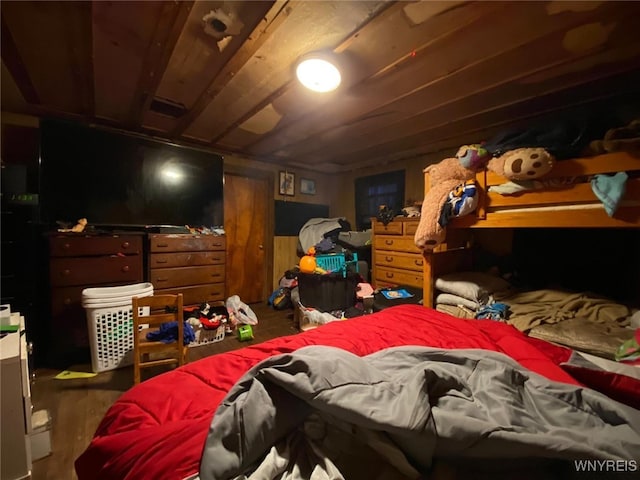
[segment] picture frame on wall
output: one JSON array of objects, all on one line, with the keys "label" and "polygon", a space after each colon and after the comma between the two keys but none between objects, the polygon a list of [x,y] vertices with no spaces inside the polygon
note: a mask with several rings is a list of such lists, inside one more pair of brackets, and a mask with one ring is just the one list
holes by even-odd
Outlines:
[{"label": "picture frame on wall", "polygon": [[281,195],[294,196],[295,194],[295,174],[290,172],[280,171],[279,174],[279,192]]},{"label": "picture frame on wall", "polygon": [[316,187],[315,182],[314,180],[302,178],[301,181],[300,192],[303,194],[311,195],[315,195],[316,193]]}]

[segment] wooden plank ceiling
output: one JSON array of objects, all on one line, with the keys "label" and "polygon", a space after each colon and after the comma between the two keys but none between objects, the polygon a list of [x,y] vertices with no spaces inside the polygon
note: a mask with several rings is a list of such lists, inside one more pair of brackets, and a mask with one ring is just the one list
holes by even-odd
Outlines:
[{"label": "wooden plank ceiling", "polygon": [[[524,124],[542,116],[605,104],[638,108],[640,77],[640,2],[464,2],[300,1],[14,2],[1,2],[2,56],[2,111],[68,118],[141,132],[183,143],[202,145],[221,152],[234,152],[290,167],[301,166],[323,172],[340,172],[407,159],[483,139],[511,125]],[[307,91],[296,82],[292,68],[299,57],[314,50],[332,50],[344,66],[343,84],[335,93],[317,94]],[[204,17],[212,12],[227,28],[215,37],[206,32]]]}]

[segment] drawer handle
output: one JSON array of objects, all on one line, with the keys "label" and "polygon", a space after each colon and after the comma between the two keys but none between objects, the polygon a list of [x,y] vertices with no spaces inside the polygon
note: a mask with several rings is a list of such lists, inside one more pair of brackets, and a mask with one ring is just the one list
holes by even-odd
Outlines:
[{"label": "drawer handle", "polygon": [[168,263],[168,260],[164,259],[162,260],[156,260],[156,263],[159,264],[164,264]]},{"label": "drawer handle", "polygon": [[66,249],[68,249],[72,246],[68,243],[66,243],[62,246]]},{"label": "drawer handle", "polygon": [[385,240],[385,244],[390,246],[393,245],[394,241],[393,243],[393,240]]},{"label": "drawer handle", "polygon": [[164,243],[158,243],[157,246],[158,247],[164,248],[169,246],[168,244]]},{"label": "drawer handle", "polygon": [[71,303],[71,299],[69,298],[65,298],[63,303],[66,305],[70,305]]},{"label": "drawer handle", "polygon": [[122,271],[124,272],[128,272],[130,271],[130,267],[127,265],[126,265],[122,267]]},{"label": "drawer handle", "polygon": [[212,273],[211,276],[214,277],[219,277],[222,275],[219,273]]},{"label": "drawer handle", "polygon": [[387,278],[393,278],[394,276],[394,274],[389,272],[387,272],[385,273]]},{"label": "drawer handle", "polygon": [[210,259],[212,260],[210,261],[214,262],[218,262],[222,260],[220,257],[215,257]]},{"label": "drawer handle", "polygon": [[125,249],[130,247],[130,243],[127,241],[126,241],[122,243],[122,248],[126,248]]},{"label": "drawer handle", "polygon": [[415,265],[418,266],[423,266],[423,261],[421,260],[414,260]]},{"label": "drawer handle", "polygon": [[71,271],[69,269],[65,269],[64,271],[63,269],[63,275],[67,276],[70,275]]},{"label": "drawer handle", "polygon": [[168,278],[159,278],[158,277],[157,282],[164,282],[168,281]]},{"label": "drawer handle", "polygon": [[222,245],[222,243],[212,243],[211,246],[214,247],[221,247]]},{"label": "drawer handle", "polygon": [[393,261],[393,257],[391,256],[385,256],[385,260],[388,262],[392,262]]}]

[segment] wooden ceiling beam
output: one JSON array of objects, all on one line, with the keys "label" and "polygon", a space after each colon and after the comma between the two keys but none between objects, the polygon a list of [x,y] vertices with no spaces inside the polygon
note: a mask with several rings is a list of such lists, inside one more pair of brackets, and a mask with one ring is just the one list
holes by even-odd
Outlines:
[{"label": "wooden ceiling beam", "polygon": [[488,139],[479,135],[495,127],[515,127],[519,124],[524,125],[530,119],[596,102],[604,98],[615,97],[637,98],[640,93],[640,69],[631,69],[627,68],[603,75],[599,78],[590,78],[589,82],[567,86],[563,89],[551,91],[495,108],[465,116],[452,121],[443,120],[439,124],[416,134],[383,144],[360,150],[356,153],[331,158],[331,162],[343,165],[357,164],[365,159],[374,163],[395,161],[416,155],[430,153],[434,148],[443,149],[442,145],[448,143],[447,139],[454,138],[462,139],[458,146]]},{"label": "wooden ceiling beam", "polygon": [[258,103],[252,108],[232,123],[223,131],[210,141],[211,144],[216,144],[220,139],[224,138],[227,134],[235,129],[253,116],[282,95],[291,87],[292,81],[288,81],[268,96]]},{"label": "wooden ceiling beam", "polygon": [[[352,84],[341,86],[340,96],[332,102],[310,108],[301,107],[298,111],[283,118],[278,127],[245,147],[254,154],[262,155],[273,154],[282,148],[298,141],[304,142],[310,131],[321,133],[339,125],[348,125],[359,117],[367,116],[367,112],[383,105],[391,104],[423,85],[424,72],[415,72],[415,66],[421,63],[425,52],[435,49],[443,42],[451,43],[466,30],[475,28],[483,22],[485,17],[493,12],[505,8],[501,3],[481,2],[459,5],[429,19],[418,25],[407,26],[408,22],[404,9],[408,3],[400,2],[395,9],[388,9],[378,17],[379,21],[371,24],[368,30],[359,32],[350,39],[349,51],[359,48],[366,52],[367,68],[360,71]],[[398,72],[406,72],[406,80],[402,87],[409,89],[400,91],[396,82],[390,78],[397,78]],[[379,40],[386,38],[390,31],[398,33],[398,37],[381,45]],[[378,52],[371,51],[371,46],[378,47]],[[356,115],[351,114],[355,107],[359,109]]]},{"label": "wooden ceiling beam", "polygon": [[[593,20],[602,21],[619,17],[621,7],[609,4],[587,10],[559,16],[549,16],[541,3],[510,4],[503,9],[478,18],[471,24],[467,23],[439,39],[422,52],[418,51],[415,59],[402,65],[393,72],[367,82],[354,91],[352,96],[331,106],[331,112],[319,108],[316,114],[302,119],[295,123],[281,128],[250,146],[248,151],[257,155],[274,155],[281,151],[286,152],[288,156],[296,156],[312,149],[316,150],[330,138],[332,143],[341,142],[353,144],[353,130],[344,128],[358,122],[367,123],[367,127],[373,130],[383,124],[410,118],[421,105],[424,112],[440,102],[441,95],[450,93],[448,85],[450,78],[462,77],[468,72],[479,71],[488,83],[502,80],[502,70],[505,78],[512,76],[511,69],[503,68],[508,62],[495,66],[492,72],[482,71],[483,65],[487,60],[496,64],[495,60],[547,35],[561,35],[570,28]],[[478,79],[468,75],[465,87],[467,91],[476,85]],[[458,16],[465,10],[461,8],[451,13]],[[528,14],[514,15],[525,8]],[[432,95],[435,86],[440,95]],[[313,137],[308,136],[310,131],[315,132]]]},{"label": "wooden ceiling beam", "polygon": [[238,50],[228,61],[221,70],[211,81],[187,113],[180,118],[170,135],[174,137],[180,137],[190,125],[222,91],[235,75],[253,56],[278,27],[287,18],[287,6],[290,0],[277,0],[275,1],[263,2],[266,8],[264,17],[253,29],[246,40]]},{"label": "wooden ceiling beam", "polygon": [[139,130],[145,113],[149,108],[164,74],[182,31],[186,23],[194,3],[193,0],[173,2],[164,2],[161,16],[148,47],[144,62],[135,92],[129,115],[128,126]]},{"label": "wooden ceiling beam", "polygon": [[[402,5],[391,0],[373,16],[363,23],[359,27],[355,32],[352,32],[335,47],[333,49],[334,53],[339,54],[343,52],[361,35],[368,30],[379,27],[381,23],[386,21],[390,15],[397,13],[402,10]],[[289,92],[290,92],[293,86],[297,86],[295,80],[290,80],[284,84],[274,92],[266,97],[261,101],[230,124],[222,131],[218,133],[212,138],[211,143],[214,144],[248,120],[264,108]],[[264,134],[261,139],[271,135],[284,126],[288,125],[316,108],[320,105],[330,102],[331,96],[324,100],[316,98],[306,106],[301,105],[298,113],[295,117],[281,123],[274,131]],[[351,85],[358,83],[362,78],[356,77],[349,80]],[[341,88],[348,88],[349,85],[344,86]]]},{"label": "wooden ceiling beam", "polygon": [[4,15],[0,15],[0,29],[1,35],[0,40],[1,44],[0,47],[2,60],[11,74],[23,97],[29,104],[39,104],[40,100],[38,94],[30,77],[26,67],[19,53],[9,28],[5,21]]},{"label": "wooden ceiling beam", "polygon": [[[578,111],[583,112],[605,107],[611,104],[630,101],[636,103],[640,102],[640,92],[635,93],[619,92],[604,92],[598,98],[582,99],[575,103],[564,104],[561,108],[555,106],[543,112],[533,112],[529,115],[514,119],[503,119],[489,125],[474,126],[463,132],[454,132],[436,141],[389,155],[384,156],[384,164],[390,164],[415,160],[417,158],[440,154],[441,159],[452,156],[461,145],[479,142],[484,139],[490,138],[502,132],[507,128],[525,128],[533,122],[537,122],[551,114],[562,116],[572,116]],[[336,172],[355,171],[374,166],[380,165],[380,157],[363,159],[359,158],[347,164],[336,166]]]},{"label": "wooden ceiling beam", "polygon": [[[608,42],[611,48],[595,55],[589,51],[576,55],[554,46],[561,43],[564,32],[558,32],[542,38],[537,42],[528,44],[477,64],[473,67],[455,72],[430,87],[407,98],[411,103],[404,105],[400,103],[394,104],[394,110],[403,115],[391,115],[366,121],[360,128],[353,128],[348,138],[334,138],[332,151],[336,156],[345,155],[365,147],[388,142],[399,136],[409,136],[424,130],[426,126],[437,124],[445,119],[449,121],[456,120],[463,111],[480,112],[530,98],[608,75],[609,64],[618,58],[620,66],[629,62],[640,49],[640,44],[633,43],[635,28],[629,28],[614,41]],[[310,153],[313,161],[313,152],[328,141],[331,131],[307,139],[289,147],[286,152],[295,157],[303,157]],[[510,72],[498,77],[494,74],[502,65],[510,65]],[[423,105],[428,108],[409,110],[411,105]],[[386,110],[379,110],[371,113],[381,115]]]}]

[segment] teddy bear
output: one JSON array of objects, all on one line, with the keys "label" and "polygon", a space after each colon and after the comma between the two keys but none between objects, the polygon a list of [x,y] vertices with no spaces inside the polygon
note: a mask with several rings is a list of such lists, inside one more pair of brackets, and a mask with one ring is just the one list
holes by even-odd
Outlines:
[{"label": "teddy bear", "polygon": [[414,236],[414,241],[417,247],[424,250],[431,250],[445,239],[445,228],[440,225],[439,220],[441,212],[450,192],[460,184],[475,178],[475,171],[465,167],[456,157],[445,159],[436,164],[427,166],[423,171],[429,173],[430,187],[424,198],[419,224]]},{"label": "teddy bear", "polygon": [[544,176],[552,170],[555,163],[555,159],[545,148],[516,148],[518,149],[509,150],[497,157],[491,158],[487,163],[487,169],[510,180],[524,180],[537,179]]},{"label": "teddy bear", "polygon": [[82,218],[78,220],[76,225],[71,228],[62,228],[58,229],[58,232],[64,232],[64,233],[68,232],[79,233],[83,232],[88,222],[86,218]]},{"label": "teddy bear", "polygon": [[627,151],[640,150],[640,119],[635,119],[626,126],[622,127],[609,129],[602,140],[594,140],[589,144],[586,154],[600,154],[619,151]]}]

